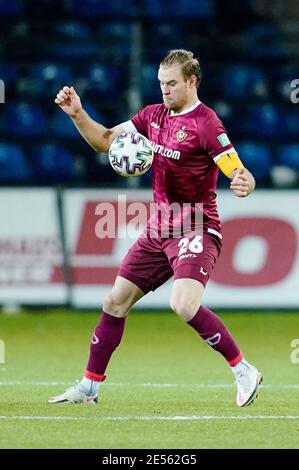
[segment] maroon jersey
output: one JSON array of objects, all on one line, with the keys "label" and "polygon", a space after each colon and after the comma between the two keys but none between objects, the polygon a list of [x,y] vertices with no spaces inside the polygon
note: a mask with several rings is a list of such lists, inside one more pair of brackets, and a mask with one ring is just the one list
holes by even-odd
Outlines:
[{"label": "maroon jersey", "polygon": [[203,219],[204,225],[215,230],[220,230],[220,222],[217,210],[215,189],[218,175],[218,168],[215,163],[221,154],[225,153],[233,147],[226,135],[226,131],[222,123],[214,111],[201,102],[197,102],[194,106],[177,115],[172,116],[163,104],[150,105],[142,109],[131,119],[131,123],[124,123],[127,131],[132,131],[134,127],[136,131],[146,136],[153,144],[155,155],[152,167],[152,180],[154,199],[156,204],[189,203],[203,203]]}]

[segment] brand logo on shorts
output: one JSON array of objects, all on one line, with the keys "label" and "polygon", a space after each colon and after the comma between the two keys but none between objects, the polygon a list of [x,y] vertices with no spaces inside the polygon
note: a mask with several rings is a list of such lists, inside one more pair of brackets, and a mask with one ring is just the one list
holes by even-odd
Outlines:
[{"label": "brand logo on shorts", "polygon": [[94,332],[91,342],[93,344],[97,344],[99,343],[99,339],[95,334]]},{"label": "brand logo on shorts", "polygon": [[203,267],[200,268],[200,273],[206,276],[207,274],[208,276],[208,272],[205,271]]},{"label": "brand logo on shorts", "polygon": [[188,135],[185,131],[185,125],[183,128],[178,131],[177,131],[176,135],[177,141],[181,143],[182,142],[188,137]]}]

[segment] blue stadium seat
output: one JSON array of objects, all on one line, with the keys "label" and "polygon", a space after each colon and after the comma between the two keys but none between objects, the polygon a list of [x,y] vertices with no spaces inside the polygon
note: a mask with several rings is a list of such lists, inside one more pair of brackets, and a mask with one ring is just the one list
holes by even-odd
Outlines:
[{"label": "blue stadium seat", "polygon": [[71,74],[70,67],[66,65],[57,64],[52,62],[46,63],[38,63],[30,66],[29,76],[34,79],[41,79],[48,83],[53,82],[60,82],[65,84],[69,82],[71,78]]},{"label": "blue stadium seat", "polygon": [[28,75],[22,76],[16,80],[15,88],[18,93],[18,95],[23,97],[23,99],[30,100],[38,98],[44,98],[49,99],[53,97],[53,90],[49,87],[45,87],[45,82],[41,79],[36,79],[30,78]]},{"label": "blue stadium seat", "polygon": [[152,0],[149,2],[145,2],[144,9],[145,14],[151,16],[160,16],[164,13],[163,12],[162,0]]},{"label": "blue stadium seat", "polygon": [[216,101],[212,104],[212,108],[217,114],[227,129],[232,129],[235,131],[237,128],[236,124],[237,124],[239,120],[234,120],[234,110],[233,106],[229,103],[225,101],[219,100],[221,101]]},{"label": "blue stadium seat", "polygon": [[0,0],[0,16],[12,16],[19,15],[21,14],[23,10],[23,6],[21,0]]},{"label": "blue stadium seat", "polygon": [[30,182],[30,177],[31,177],[29,168],[24,154],[22,148],[14,144],[0,143],[0,179],[1,183],[26,183]]},{"label": "blue stadium seat", "polygon": [[175,43],[173,42],[176,41],[176,47],[173,46],[173,48],[177,48],[177,44],[182,40],[183,40],[182,29],[182,25],[180,25],[164,22],[166,23],[160,23],[155,27],[154,36],[152,39],[156,39],[159,44],[162,40],[164,43],[165,49],[171,49],[171,43]]},{"label": "blue stadium seat", "polygon": [[109,0],[110,5],[111,9],[111,13],[115,15],[120,15],[131,16],[137,13],[137,8],[136,8],[139,2],[134,0]]},{"label": "blue stadium seat", "polygon": [[[211,18],[214,14],[214,0],[177,0],[171,13],[176,16],[184,16],[184,15],[192,17],[201,18]],[[167,7],[169,10],[169,2],[165,2],[167,3]]]},{"label": "blue stadium seat", "polygon": [[73,12],[79,15],[90,17],[96,17],[110,15],[121,15],[130,16],[136,13],[135,3],[134,0],[100,0],[73,0]]},{"label": "blue stadium seat", "polygon": [[[56,19],[64,17],[68,13],[68,9],[69,1],[38,0],[32,1],[22,0],[24,7],[25,13],[25,17],[29,19],[34,18],[42,18],[48,21],[47,27],[51,26],[51,19],[54,18]],[[48,27],[47,32],[48,34]]]},{"label": "blue stadium seat", "polygon": [[38,97],[53,101],[56,94],[62,86],[71,83],[71,72],[69,66],[56,64],[50,62],[48,63],[39,63],[31,65],[27,70],[27,74],[18,79],[16,86],[19,93],[28,97],[28,99]]},{"label": "blue stadium seat", "polygon": [[284,110],[279,107],[269,103],[265,104],[252,106],[248,109],[247,120],[247,130],[255,135],[259,135],[267,137],[281,137],[287,135],[287,115]]},{"label": "blue stadium seat", "polygon": [[58,146],[50,144],[45,144],[43,145],[34,147],[31,156],[31,164],[34,181],[42,184],[51,183],[60,183],[72,181],[76,176],[74,164],[70,151],[63,146]]},{"label": "blue stadium seat", "polygon": [[53,31],[60,36],[65,38],[69,38],[73,40],[77,40],[88,39],[90,38],[90,30],[87,23],[85,23],[78,21],[64,20],[66,21],[57,21],[53,26]]},{"label": "blue stadium seat", "polygon": [[2,63],[0,66],[0,79],[4,80],[5,85],[9,84],[13,82],[17,79],[18,73],[18,68],[15,64],[7,63]]},{"label": "blue stadium seat", "polygon": [[103,16],[112,13],[111,3],[110,1],[88,0],[73,0],[73,11],[76,15],[81,16],[93,17],[98,16]]},{"label": "blue stadium seat", "polygon": [[5,64],[5,63],[0,65],[0,82],[1,80],[0,89],[0,103],[3,103],[11,93],[15,90],[16,86],[17,76],[18,75],[17,68],[15,65],[11,64]]},{"label": "blue stadium seat", "polygon": [[153,28],[151,23],[147,25],[147,28],[144,33],[147,42],[147,46],[144,50],[144,54],[147,61],[155,63],[157,68],[157,65],[160,61],[170,49],[176,49],[185,46],[186,42],[186,34],[184,26],[182,22],[178,24],[169,22],[159,22],[160,23],[155,24]]},{"label": "blue stadium seat", "polygon": [[256,23],[244,32],[244,40],[241,46],[248,57],[252,59],[264,59],[270,61],[284,59],[287,55],[287,51],[282,39],[282,35],[279,29],[279,26],[273,23],[267,22],[269,23]]},{"label": "blue stadium seat", "polygon": [[55,42],[51,42],[48,47],[48,54],[56,58],[63,58],[65,61],[70,62],[75,59],[79,61],[86,59],[93,60],[98,57],[101,51],[98,45],[91,41],[86,39],[79,41],[75,41],[71,39],[66,39],[63,41],[60,40]]},{"label": "blue stadium seat", "polygon": [[[292,92],[295,88],[291,88],[291,82],[295,79],[299,79],[299,66],[294,64],[289,64],[289,65],[278,67],[273,68],[270,73],[271,77],[276,77],[274,82],[276,89],[280,99],[282,97],[288,103],[290,103],[290,96]],[[297,92],[297,98],[299,95]]]},{"label": "blue stadium seat", "polygon": [[161,102],[161,92],[157,76],[158,72],[157,65],[155,64],[146,64],[142,66],[141,77],[141,89],[143,97],[147,100],[152,100],[157,102]]},{"label": "blue stadium seat", "polygon": [[36,137],[45,135],[46,131],[46,118],[43,109],[38,105],[26,103],[18,103],[14,104],[8,104],[6,110],[4,119],[5,123],[5,129],[8,135],[13,136],[20,136],[27,137],[36,136]]},{"label": "blue stadium seat", "polygon": [[101,113],[100,113],[95,105],[91,103],[86,101],[83,105],[86,111],[91,117],[93,119],[96,121],[104,122],[103,121],[103,117]]},{"label": "blue stadium seat", "polygon": [[262,185],[266,183],[268,178],[270,169],[272,165],[272,157],[270,149],[265,145],[261,144],[257,144],[249,142],[243,142],[235,145],[235,147],[239,155],[241,160],[245,166],[252,172],[255,178],[257,183]]},{"label": "blue stadium seat", "polygon": [[130,33],[130,25],[127,23],[122,22],[118,21],[108,21],[103,24],[99,30],[100,33],[103,39],[105,39],[108,41],[114,40],[119,41],[128,41],[128,40]]},{"label": "blue stadium seat", "polygon": [[277,151],[277,164],[287,166],[296,170],[299,172],[299,144],[290,144],[288,145],[284,145],[279,147]]},{"label": "blue stadium seat", "polygon": [[195,18],[208,18],[214,15],[214,0],[178,0],[170,7],[169,0],[152,0],[145,3],[144,10],[147,15],[152,16],[159,17],[164,15],[169,16],[191,16]]},{"label": "blue stadium seat", "polygon": [[[111,60],[115,60],[118,65],[121,60],[123,64],[126,65],[127,59],[130,49],[130,43],[129,39],[131,34],[131,27],[129,23],[118,21],[107,21],[98,29],[98,34],[99,40],[101,44],[109,44],[109,48],[101,48],[100,52],[102,57],[106,62],[111,64]],[[96,59],[94,55],[93,60]]]},{"label": "blue stadium seat", "polygon": [[59,90],[62,86],[70,84],[72,80],[70,67],[66,65],[57,64],[51,62],[47,63],[38,63],[30,66],[28,72],[28,76],[19,80],[18,85],[18,89],[24,93],[28,94],[30,96],[41,96],[52,101]]},{"label": "blue stadium seat", "polygon": [[116,68],[110,65],[94,64],[88,66],[84,72],[84,76],[88,81],[89,88],[91,88],[92,92],[109,95],[113,95],[117,86],[118,78],[118,72]]},{"label": "blue stadium seat", "polygon": [[[54,111],[51,121],[51,129],[53,134],[57,136],[76,138],[82,138],[69,116],[67,116],[62,110],[58,109]],[[83,103],[84,108],[91,117],[96,121],[103,122],[103,119],[100,113],[98,112],[96,107],[88,102]]]},{"label": "blue stadium seat", "polygon": [[253,97],[267,97],[267,86],[264,73],[257,67],[247,64],[235,64],[226,67],[219,77],[219,83],[223,98],[243,98],[247,99]]},{"label": "blue stadium seat", "polygon": [[57,109],[52,116],[50,125],[51,129],[53,135],[62,137],[71,138],[81,138],[81,137],[75,126],[72,122],[70,118],[61,110]]},{"label": "blue stadium seat", "polygon": [[286,132],[289,138],[295,138],[298,140],[299,119],[298,110],[293,108],[295,107],[293,105],[292,108],[288,110],[286,119],[287,121],[287,128]]}]

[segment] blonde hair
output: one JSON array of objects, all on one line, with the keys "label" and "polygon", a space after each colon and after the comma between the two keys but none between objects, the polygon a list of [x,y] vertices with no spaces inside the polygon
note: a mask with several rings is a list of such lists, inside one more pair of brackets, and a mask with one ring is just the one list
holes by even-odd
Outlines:
[{"label": "blonde hair", "polygon": [[197,79],[196,86],[198,88],[200,84],[201,80],[201,71],[200,64],[198,59],[193,57],[195,55],[190,51],[182,49],[174,49],[169,51],[162,61],[161,60],[160,66],[167,67],[177,64],[181,64],[182,73],[185,79],[189,78],[191,75],[195,75]]}]

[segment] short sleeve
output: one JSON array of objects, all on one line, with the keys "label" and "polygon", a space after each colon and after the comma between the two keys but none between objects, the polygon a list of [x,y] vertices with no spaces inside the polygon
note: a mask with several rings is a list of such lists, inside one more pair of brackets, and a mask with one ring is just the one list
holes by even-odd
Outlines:
[{"label": "short sleeve", "polygon": [[148,120],[148,107],[145,107],[137,112],[131,119],[132,122],[135,127],[140,134],[146,135],[148,124],[147,126]]},{"label": "short sleeve", "polygon": [[227,151],[233,149],[233,146],[228,137],[227,132],[221,121],[213,111],[213,114],[205,121],[201,124],[199,130],[198,128],[200,142],[200,146],[204,149],[208,156],[214,159],[222,154],[227,153]]}]

